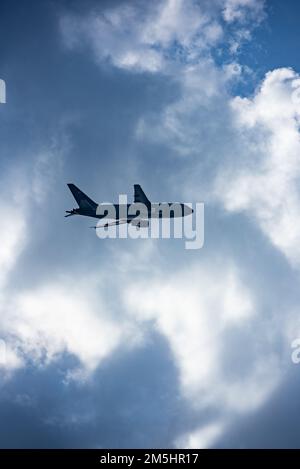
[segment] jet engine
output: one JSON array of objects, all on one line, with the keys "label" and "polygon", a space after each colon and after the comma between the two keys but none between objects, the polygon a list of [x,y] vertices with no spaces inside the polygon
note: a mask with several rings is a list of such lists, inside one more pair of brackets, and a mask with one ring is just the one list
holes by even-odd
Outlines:
[{"label": "jet engine", "polygon": [[148,227],[149,225],[149,221],[145,220],[134,219],[131,223],[132,225],[138,227],[136,228],[141,228]]}]

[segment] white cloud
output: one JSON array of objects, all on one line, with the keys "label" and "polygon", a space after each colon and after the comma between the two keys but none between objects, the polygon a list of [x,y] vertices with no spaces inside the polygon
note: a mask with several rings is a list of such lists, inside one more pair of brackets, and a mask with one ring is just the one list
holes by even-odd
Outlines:
[{"label": "white cloud", "polygon": [[256,21],[260,21],[264,16],[264,7],[265,1],[263,0],[260,1],[256,0],[224,0],[223,14],[225,21],[230,23],[236,21],[245,21],[250,15],[253,20],[254,17]]},{"label": "white cloud", "polygon": [[235,156],[231,160],[231,165],[221,170],[216,183],[216,196],[229,212],[244,212],[253,218],[265,234],[278,249],[283,252],[289,261],[294,265],[300,266],[300,249],[299,245],[300,229],[300,193],[299,189],[300,175],[300,147],[299,132],[300,102],[298,98],[300,89],[299,75],[290,69],[284,68],[268,72],[261,86],[252,98],[234,98],[231,103],[238,146],[234,145]]},{"label": "white cloud", "polygon": [[17,263],[19,256],[23,251],[27,243],[28,236],[27,219],[27,200],[28,194],[23,184],[22,178],[18,177],[21,176],[14,171],[14,174],[6,177],[1,180],[0,204],[0,231],[1,235],[0,250],[0,310],[1,314],[0,325],[0,374],[5,377],[12,371],[18,369],[23,363],[21,357],[19,357],[14,348],[4,340],[3,331],[1,323],[6,311],[7,302],[5,293],[10,276]]},{"label": "white cloud", "polygon": [[25,365],[22,359],[13,348],[11,348],[2,338],[0,341],[0,384],[3,378],[8,379],[14,371],[15,371]]},{"label": "white cloud", "polygon": [[137,3],[123,5],[108,9],[98,14],[94,13],[84,18],[80,18],[73,16],[65,16],[62,20],[62,29],[65,42],[70,47],[78,45],[78,41],[82,36],[91,46],[97,61],[101,62],[108,57],[116,67],[141,71],[156,72],[161,70],[165,65],[164,51],[168,49],[176,40],[180,46],[190,48],[194,36],[201,26],[206,28],[204,33],[211,42],[221,34],[217,26],[213,29],[207,18],[201,14],[199,7],[193,1],[169,0],[165,2],[153,2],[150,8],[145,5],[142,10]]},{"label": "white cloud", "polygon": [[57,143],[57,139],[53,139],[51,146],[37,153],[34,157],[27,155],[29,163],[27,168],[25,164],[13,169],[9,172],[2,175],[0,191],[0,231],[1,235],[0,252],[0,300],[1,298],[1,289],[7,281],[9,274],[15,265],[19,257],[26,246],[29,239],[29,232],[28,221],[32,202],[37,203],[42,203],[48,191],[54,183],[55,176],[61,167],[63,155],[67,148],[64,142]]},{"label": "white cloud", "polygon": [[36,366],[46,366],[52,361],[60,358],[63,353],[73,354],[79,361],[79,366],[75,369],[67,371],[67,378],[85,379],[118,347],[131,347],[137,345],[140,341],[140,334],[137,330],[133,321],[116,314],[103,302],[99,282],[91,276],[82,278],[76,276],[76,282],[80,285],[80,289],[74,287],[73,274],[71,278],[65,276],[55,283],[47,282],[36,288],[29,288],[11,295],[8,289],[2,289],[1,318],[0,325],[1,337],[5,342],[5,352],[1,365],[2,370],[9,370],[24,366],[29,361],[33,361]]},{"label": "white cloud", "polygon": [[1,267],[0,278],[0,284],[3,284],[6,280],[8,274],[15,264],[17,258],[23,248],[26,241],[26,225],[23,212],[22,214],[22,206],[18,206],[18,203],[11,203],[2,199],[0,203],[0,214],[1,224],[0,229],[1,233],[0,254],[0,263]]},{"label": "white cloud", "polygon": [[[218,109],[219,103],[224,101],[224,95],[227,95],[226,88],[226,81],[232,78],[232,70],[220,71],[211,59],[201,60],[201,63],[184,67],[179,73],[177,78],[181,85],[181,96],[171,104],[164,108],[160,115],[147,115],[139,120],[136,130],[136,135],[138,139],[144,139],[151,142],[164,142],[182,156],[187,156],[195,153],[199,154],[199,145],[208,140],[205,134],[206,126],[209,125],[214,126],[219,123],[218,114]],[[215,113],[217,117],[213,117]]]},{"label": "white cloud", "polygon": [[[269,348],[269,339],[264,330],[258,327],[257,306],[252,293],[241,282],[239,272],[225,262],[222,267],[218,264],[197,266],[186,271],[181,271],[164,280],[158,279],[153,281],[135,282],[129,286],[124,294],[124,300],[127,305],[128,313],[140,321],[154,321],[155,326],[167,339],[174,357],[174,361],[179,373],[182,393],[197,408],[203,408],[207,406],[216,406],[223,411],[238,412],[253,410],[263,403],[277,384],[279,376],[277,358]],[[247,343],[248,349],[234,350],[235,360],[240,356],[244,356],[246,372],[230,373],[226,367],[226,361],[224,357],[224,344],[228,335],[232,332],[238,335],[245,330],[252,330],[256,338],[261,334],[260,340],[265,341],[265,347],[259,354],[255,349],[255,344]],[[236,365],[232,362],[232,371]]]},{"label": "white cloud", "polygon": [[0,231],[1,235],[0,252],[0,263],[1,267],[0,276],[0,298],[1,296],[1,288],[6,282],[9,274],[26,244],[27,238],[27,203],[28,193],[20,175],[15,172],[13,174],[1,179],[0,206]]},{"label": "white cloud", "polygon": [[132,332],[131,327],[119,319],[109,317],[107,309],[101,300],[93,301],[93,283],[90,278],[88,283],[80,281],[81,286],[80,291],[74,290],[71,281],[64,279],[59,283],[53,285],[49,284],[33,290],[26,291],[17,295],[16,299],[10,306],[10,310],[4,328],[7,335],[15,337],[20,351],[29,358],[35,360],[37,364],[42,363],[46,364],[64,352],[75,355],[80,361],[84,369],[88,372],[92,371],[122,342],[128,340]]},{"label": "white cloud", "polygon": [[186,53],[192,53],[191,48],[199,48],[200,49],[215,45],[221,39],[223,32],[221,26],[213,18],[212,12],[208,9],[202,8],[202,5],[191,0],[186,1],[180,0],[167,0],[166,2],[157,2],[155,17],[148,19],[145,25],[145,31],[143,32],[142,39],[147,45],[160,45],[166,50],[176,42],[179,45],[186,48]]},{"label": "white cloud", "polygon": [[[70,14],[65,15],[61,20],[61,30],[65,45],[70,48],[80,48],[84,44],[90,47],[97,62],[102,63],[108,59],[117,67],[134,71],[159,72],[172,69],[171,64],[177,60],[185,62],[198,61],[202,55],[223,41],[224,32],[221,20],[222,13],[228,21],[233,18],[237,20],[245,20],[245,11],[252,12],[251,21],[255,20],[257,14],[263,10],[263,2],[259,0],[238,1],[232,2],[228,1],[224,3],[217,0],[210,2],[197,2],[193,0],[157,0],[150,3],[142,3],[134,2],[120,5],[100,11],[94,11],[90,14],[82,17]],[[247,37],[246,29],[242,35],[237,27],[234,32],[235,42],[238,44]]]},{"label": "white cloud", "polygon": [[187,433],[181,436],[177,439],[175,443],[175,447],[179,448],[190,449],[209,449],[214,443],[221,435],[223,431],[223,424],[218,422],[219,423],[213,423]]},{"label": "white cloud", "polygon": [[[186,162],[186,170],[192,169],[188,185],[185,179],[183,183],[186,187],[190,187],[194,194],[199,193],[195,186],[199,184],[199,177],[194,184],[190,184],[195,174],[200,177],[198,169],[201,163],[211,158],[209,164],[217,166],[222,162],[223,144],[228,138],[228,108],[230,97],[229,90],[232,83],[238,83],[251,74],[249,69],[234,61],[218,67],[212,59],[204,59],[197,64],[185,66],[177,75],[177,81],[180,85],[180,93],[178,99],[165,107],[160,113],[147,114],[139,119],[136,128],[136,135],[137,139],[149,142],[164,143],[174,151],[176,155],[187,157],[196,157],[199,161]],[[180,178],[182,183],[182,174]]]}]

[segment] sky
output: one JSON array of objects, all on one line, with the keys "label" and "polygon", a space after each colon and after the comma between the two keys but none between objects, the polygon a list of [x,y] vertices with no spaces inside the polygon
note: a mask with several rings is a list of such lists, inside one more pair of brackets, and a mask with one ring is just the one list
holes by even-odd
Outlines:
[{"label": "sky", "polygon": [[[174,0],[136,1],[54,0],[2,1],[0,5],[0,78],[6,82],[6,104],[0,104],[0,330],[2,358],[0,362],[0,448],[298,448],[300,439],[299,405],[300,366],[292,362],[292,342],[300,338],[299,289],[300,251],[300,132],[299,26],[300,5],[294,0]],[[180,239],[99,239],[90,228],[91,220],[83,217],[64,218],[64,211],[76,206],[66,185],[72,181],[97,202],[117,201],[119,193],[133,197],[133,184],[140,184],[151,201],[170,200],[205,204],[205,241],[202,250],[187,250]]]}]

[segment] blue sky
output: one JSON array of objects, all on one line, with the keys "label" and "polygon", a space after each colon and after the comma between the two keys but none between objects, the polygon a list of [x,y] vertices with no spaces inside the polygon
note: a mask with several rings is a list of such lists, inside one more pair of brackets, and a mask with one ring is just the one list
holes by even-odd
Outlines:
[{"label": "blue sky", "polygon": [[[299,306],[300,166],[299,156],[300,82],[297,51],[299,6],[296,1],[228,0],[176,0],[148,2],[101,1],[0,2],[0,76],[7,84],[7,104],[0,104],[0,237],[0,339],[6,343],[6,355],[0,366],[0,447],[83,447],[87,448],[178,447],[299,447],[298,398],[300,368],[291,361],[291,342],[300,336]],[[74,182],[98,202],[117,200],[119,193],[133,197],[133,184],[140,183],[151,200],[205,201],[205,245],[200,251],[185,250],[183,240],[99,239],[89,228],[91,221],[80,217],[64,219],[64,210],[75,206],[65,183]]]}]

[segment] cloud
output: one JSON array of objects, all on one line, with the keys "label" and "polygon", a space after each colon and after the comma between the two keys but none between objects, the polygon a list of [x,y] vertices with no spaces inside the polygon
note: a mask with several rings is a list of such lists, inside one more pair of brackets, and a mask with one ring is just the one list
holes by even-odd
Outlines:
[{"label": "cloud", "polygon": [[86,379],[117,347],[121,346],[129,348],[138,344],[140,340],[140,334],[137,330],[133,321],[119,315],[106,305],[103,300],[103,291],[98,278],[85,275],[81,277],[76,274],[76,283],[80,285],[80,289],[74,288],[74,275],[69,276],[65,273],[59,280],[42,282],[40,286],[24,289],[12,294],[12,290],[7,288],[2,290],[2,312],[0,326],[2,338],[6,348],[1,365],[6,370],[32,363],[36,366],[47,366],[52,362],[58,360],[66,353],[75,357],[79,362],[76,368],[72,365],[67,371],[66,378]]},{"label": "cloud", "polygon": [[0,278],[0,303],[2,298],[1,289],[5,287],[9,279],[9,275],[15,266],[20,255],[26,246],[28,239],[28,229],[27,225],[28,207],[28,192],[22,176],[19,171],[13,171],[9,174],[5,174],[1,179],[0,204],[0,230],[1,234],[0,253],[0,263],[1,267]]},{"label": "cloud", "polygon": [[[6,300],[6,292],[11,274],[17,263],[19,257],[25,248],[28,240],[27,215],[27,195],[22,181],[18,174],[15,172],[1,180],[0,205],[0,230],[1,234],[0,253],[0,263],[1,267],[0,276],[0,302],[1,318],[5,315],[7,303]],[[2,328],[0,322],[0,374],[6,377],[8,373],[21,367],[23,364],[21,357],[19,357],[14,348],[5,342]]]},{"label": "cloud", "polygon": [[83,18],[68,15],[63,18],[61,22],[61,27],[65,44],[72,49],[80,44],[82,38],[90,46],[93,52],[95,59],[99,63],[108,59],[117,67],[126,69],[143,70],[154,72],[161,68],[163,60],[160,53],[143,42],[139,39],[140,31],[139,18],[138,11],[133,6],[128,5],[110,9],[98,15],[93,14]]},{"label": "cloud", "polygon": [[227,22],[231,23],[235,21],[244,21],[249,18],[249,14],[252,20],[255,18],[256,21],[261,21],[264,16],[264,8],[265,4],[264,0],[263,1],[251,0],[225,0],[224,4],[223,13],[224,18]]},{"label": "cloud", "polygon": [[72,281],[65,280],[55,285],[48,284],[37,289],[20,293],[12,305],[13,310],[9,315],[9,322],[6,326],[6,331],[17,338],[18,348],[37,363],[48,363],[65,352],[72,354],[77,357],[87,372],[93,371],[121,342],[129,340],[132,331],[125,321],[110,319],[106,306],[98,299],[94,303],[91,299],[94,293],[91,287],[93,283],[90,278],[86,287],[80,280],[81,285],[80,292],[72,289]]},{"label": "cloud", "polygon": [[37,366],[45,366],[61,357],[65,353],[69,353],[79,360],[78,370],[72,370],[74,377],[82,378],[92,373],[99,364],[122,342],[121,338],[134,343],[134,328],[125,321],[112,317],[112,312],[104,303],[102,299],[93,292],[101,289],[95,277],[84,274],[75,277],[80,286],[79,290],[74,289],[74,273],[65,268],[59,279],[47,276],[34,284],[26,283],[26,278],[20,283],[16,282],[15,270],[21,263],[24,254],[28,279],[32,261],[25,256],[33,248],[31,244],[35,234],[32,219],[38,212],[40,217],[39,225],[46,222],[42,216],[41,203],[45,204],[50,191],[56,183],[62,164],[66,148],[65,141],[54,139],[50,146],[38,151],[33,151],[30,159],[18,169],[4,175],[1,180],[0,211],[1,234],[0,257],[1,268],[0,277],[0,307],[1,311],[0,326],[1,353],[0,362],[1,374],[4,378],[11,372],[32,362]]},{"label": "cloud", "polygon": [[0,228],[1,232],[0,255],[1,272],[0,277],[0,284],[4,284],[10,271],[13,267],[26,242],[26,224],[23,210],[21,205],[16,202],[11,203],[7,198],[2,198],[0,204],[0,212],[1,224]]},{"label": "cloud", "polygon": [[223,432],[223,427],[222,423],[213,423],[195,430],[187,433],[181,436],[176,440],[175,445],[177,448],[192,449],[206,449],[210,448]]},{"label": "cloud", "polygon": [[[182,270],[166,279],[150,280],[132,283],[126,290],[124,300],[129,314],[141,322],[153,322],[156,329],[167,339],[174,358],[175,365],[179,372],[181,391],[196,410],[212,406],[218,408],[220,412],[234,414],[253,410],[262,404],[278,384],[279,376],[279,367],[278,356],[271,351],[268,335],[260,325],[259,313],[260,307],[256,304],[255,295],[241,282],[241,275],[236,267],[223,260],[221,265],[217,263],[197,265],[187,271]],[[253,341],[246,337],[249,332],[255,333],[256,340],[264,344],[259,350]],[[235,342],[228,370],[227,366],[228,351]],[[243,336],[245,341],[237,342],[235,338]]]},{"label": "cloud", "polygon": [[[263,2],[259,0],[228,1],[224,3],[217,0],[213,2],[197,2],[193,0],[172,0],[160,1],[156,0],[150,4],[136,2],[96,11],[82,17],[69,13],[62,17],[61,22],[62,37],[66,46],[71,49],[82,48],[82,43],[88,46],[92,51],[96,61],[100,64],[108,60],[116,67],[137,72],[167,72],[173,74],[172,65],[176,62],[182,63],[199,61],[199,58],[218,45],[223,38],[224,32],[221,18],[223,13],[226,21],[239,20],[245,21],[246,13],[252,12],[251,21],[255,21],[256,15],[260,15],[263,10]],[[234,35],[237,50],[241,41],[247,39],[247,29],[242,34],[237,27]]]},{"label": "cloud", "polygon": [[236,135],[236,143],[231,161],[227,167],[221,169],[217,178],[215,193],[218,199],[228,212],[245,213],[255,221],[272,244],[283,253],[292,265],[299,266],[300,258],[299,238],[300,234],[300,194],[299,190],[300,172],[300,161],[299,157],[300,149],[299,132],[300,102],[298,98],[300,91],[300,82],[299,75],[291,69],[283,68],[268,73],[252,98],[244,98],[236,97],[232,99],[231,104]]},{"label": "cloud", "polygon": [[2,338],[0,341],[0,382],[2,385],[2,381],[7,379],[11,377],[13,372],[21,368],[24,364],[22,359],[14,349],[9,346]]},{"label": "cloud", "polygon": [[232,97],[230,93],[230,83],[243,80],[249,71],[235,61],[218,68],[212,59],[206,59],[197,64],[185,66],[178,75],[181,91],[179,97],[172,103],[167,105],[160,114],[145,114],[139,121],[136,128],[136,136],[138,140],[153,143],[163,143],[178,155],[186,157],[184,172],[175,180],[177,188],[181,186],[187,196],[213,202],[220,204],[228,212],[248,215],[276,248],[282,252],[293,266],[299,266],[300,258],[300,250],[298,241],[300,232],[300,212],[299,173],[300,169],[299,146],[300,78],[293,69],[283,68],[268,72],[252,97]]},{"label": "cloud", "polygon": [[181,156],[192,156],[197,155],[199,159],[204,146],[216,142],[216,134],[224,128],[224,120],[226,113],[227,103],[229,98],[227,86],[231,80],[239,80],[243,72],[243,68],[237,63],[226,64],[223,68],[218,68],[212,59],[208,58],[197,64],[185,66],[178,74],[177,79],[180,86],[180,92],[179,97],[163,109],[160,115],[154,114],[147,114],[141,118],[137,124],[136,133],[137,140],[164,143]]}]

